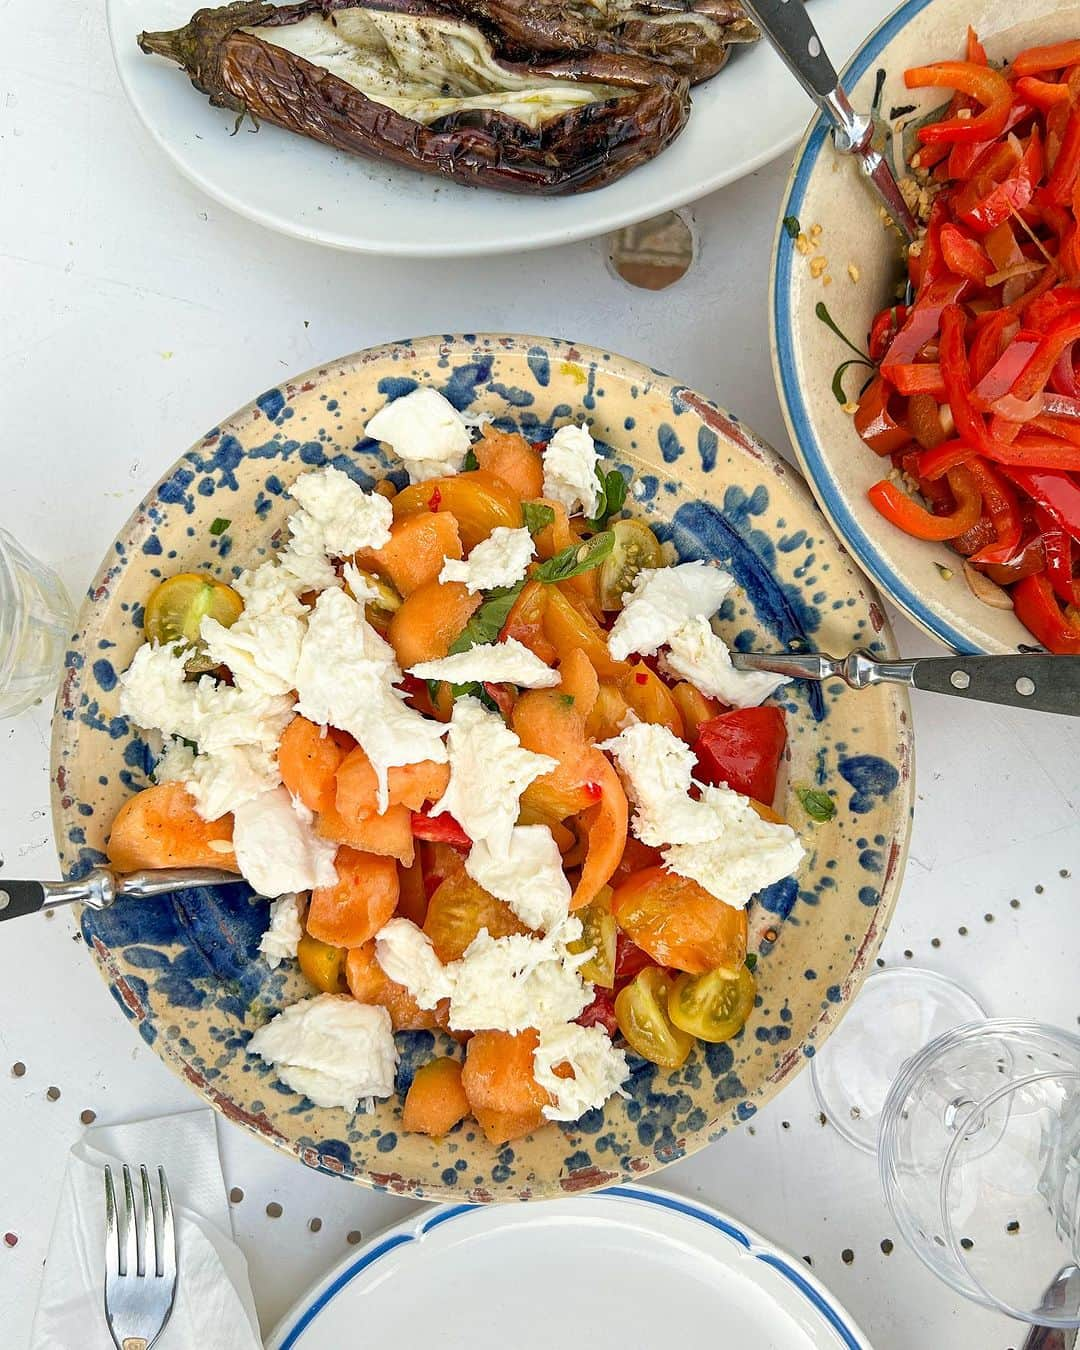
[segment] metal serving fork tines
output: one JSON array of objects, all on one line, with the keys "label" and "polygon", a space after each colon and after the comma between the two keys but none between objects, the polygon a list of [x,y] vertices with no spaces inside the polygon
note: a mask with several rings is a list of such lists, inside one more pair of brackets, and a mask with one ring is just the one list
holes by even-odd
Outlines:
[{"label": "metal serving fork tines", "polygon": [[104,1305],[107,1325],[117,1350],[151,1350],[169,1319],[173,1305],[176,1283],[176,1243],[171,1199],[164,1169],[157,1168],[161,1202],[155,1206],[146,1165],[140,1166],[141,1198],[141,1219],[137,1219],[130,1168],[125,1164],[122,1169],[123,1187],[123,1218],[121,1222],[111,1167],[105,1167],[106,1228]]}]

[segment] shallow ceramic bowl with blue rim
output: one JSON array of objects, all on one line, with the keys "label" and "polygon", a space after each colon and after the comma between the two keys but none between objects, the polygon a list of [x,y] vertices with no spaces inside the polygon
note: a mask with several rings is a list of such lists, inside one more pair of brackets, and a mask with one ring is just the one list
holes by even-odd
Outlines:
[{"label": "shallow ceramic bowl with blue rim", "polygon": [[[910,719],[906,695],[883,687],[859,693],[831,684],[792,687],[782,696],[790,727],[787,764],[778,804],[804,837],[809,854],[797,879],[772,887],[751,910],[752,947],[758,954],[759,1003],[748,1029],[732,1043],[702,1049],[674,1074],[635,1060],[629,1098],[496,1150],[469,1121],[440,1142],[401,1131],[399,1099],[384,1102],[370,1115],[320,1109],[283,1086],[268,1066],[245,1051],[250,1033],[283,1006],[311,992],[296,970],[269,971],[255,949],[267,922],[267,903],[238,886],[181,893],[157,902],[131,901],[82,915],[82,931],[116,1000],[144,1039],[223,1114],[316,1168],[409,1195],[477,1200],[537,1197],[602,1185],[673,1162],[749,1118],[804,1064],[852,998],[877,948],[899,889],[912,803]],[[117,679],[141,640],[142,605],[159,578],[198,568],[228,579],[266,555],[284,525],[291,480],[311,467],[332,462],[366,486],[403,471],[359,431],[379,406],[422,383],[434,385],[462,410],[483,413],[539,442],[570,418],[587,418],[605,454],[635,479],[630,502],[684,558],[716,558],[731,568],[740,586],[721,614],[735,648],[870,647],[884,657],[896,654],[881,608],[834,538],[797,475],[732,417],[673,380],[622,358],[547,338],[467,335],[405,342],[352,355],[265,393],[198,441],[155,487],[116,539],[84,603],[58,703],[54,735],[54,819],[65,872],[75,876],[102,860],[110,822],[127,796],[149,782],[151,752],[118,712]],[[399,1036],[401,1090],[435,1046],[430,1032]],[[796,791],[805,786],[828,792],[837,814],[824,825],[810,820]]]},{"label": "shallow ceramic bowl with blue rim", "polygon": [[[866,490],[892,467],[862,443],[831,389],[834,371],[853,354],[816,316],[815,307],[823,300],[839,328],[863,351],[874,314],[893,301],[901,269],[899,237],[887,227],[854,159],[836,154],[823,119],[813,122],[796,154],[777,229],[771,286],[771,316],[774,371],[791,438],[809,483],[821,507],[862,568],[888,596],[919,625],[959,653],[1006,653],[1034,640],[1010,609],[995,609],[976,598],[966,583],[960,559],[947,546],[913,539],[886,522],[867,501]],[[878,107],[895,128],[943,104],[949,91],[906,89],[902,76],[908,67],[962,57],[968,24],[975,26],[992,60],[1002,61],[1025,47],[1075,37],[1080,30],[1080,5],[1056,0],[1029,0],[1020,7],[1012,0],[908,0],[865,41],[848,66],[843,80],[857,108],[869,109],[878,90]],[[783,221],[794,216],[806,231],[820,224],[818,255],[826,257],[829,286],[811,274],[810,257],[799,252]],[[848,370],[844,389],[854,398],[867,373],[862,367]]]}]

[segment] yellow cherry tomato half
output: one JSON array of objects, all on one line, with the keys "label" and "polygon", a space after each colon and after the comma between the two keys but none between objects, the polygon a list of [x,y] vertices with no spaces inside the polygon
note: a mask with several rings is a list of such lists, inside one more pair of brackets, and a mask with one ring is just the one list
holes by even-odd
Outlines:
[{"label": "yellow cherry tomato half", "polygon": [[661,546],[652,530],[640,520],[628,518],[614,521],[609,527],[614,535],[614,544],[611,552],[599,569],[598,586],[600,603],[605,612],[622,609],[624,595],[629,590],[640,570],[659,568],[665,563]]},{"label": "yellow cherry tomato half", "polygon": [[244,607],[241,597],[232,587],[203,573],[181,573],[160,583],[150,595],[145,607],[144,632],[149,641],[167,645],[181,640],[198,650],[201,646],[200,625],[204,616],[212,617],[225,627],[230,627],[239,617]]},{"label": "yellow cherry tomato half", "polygon": [[594,901],[577,911],[577,917],[581,920],[583,928],[582,937],[568,944],[568,950],[575,954],[592,950],[591,958],[580,968],[580,974],[586,981],[609,989],[614,986],[617,933],[617,925],[611,910],[610,900],[612,891],[610,886],[604,886]]},{"label": "yellow cherry tomato half", "polygon": [[615,1001],[615,1014],[619,1029],[631,1049],[638,1055],[663,1068],[677,1069],[685,1062],[694,1044],[694,1037],[673,1023],[667,1011],[672,982],[667,972],[657,967],[648,967],[638,973],[636,977],[619,992]]},{"label": "yellow cherry tomato half", "polygon": [[734,977],[727,970],[716,970],[698,975],[683,974],[676,979],[670,989],[667,1008],[671,1021],[685,1032],[702,1040],[713,1043],[728,1041],[742,1029],[754,1007],[756,992],[756,980],[745,964]]},{"label": "yellow cherry tomato half", "polygon": [[298,940],[297,955],[302,973],[319,991],[330,993],[343,993],[349,991],[344,972],[348,950],[330,945],[305,934]]}]

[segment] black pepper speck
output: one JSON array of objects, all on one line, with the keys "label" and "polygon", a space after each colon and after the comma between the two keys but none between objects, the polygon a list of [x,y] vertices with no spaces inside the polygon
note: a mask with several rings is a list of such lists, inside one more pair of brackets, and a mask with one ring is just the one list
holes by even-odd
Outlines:
[{"label": "black pepper speck", "polygon": [[844,1264],[851,1265],[854,1260],[854,1253],[852,1249],[848,1248],[843,1250],[841,1254],[841,1258]]},{"label": "black pepper speck", "polygon": [[881,1241],[880,1247],[883,1254],[890,1255],[894,1249],[894,1245],[891,1239],[886,1238]]},{"label": "black pepper speck", "polygon": [[11,1073],[14,1078],[22,1078],[26,1073],[26,1065],[20,1061],[12,1064]]},{"label": "black pepper speck", "polygon": [[54,1102],[60,1098],[61,1094],[61,1090],[56,1086],[50,1086],[47,1090],[46,1095],[48,1100]]},{"label": "black pepper speck", "polygon": [[232,1187],[229,1193],[229,1199],[231,1204],[238,1204],[244,1200],[244,1193],[242,1189],[238,1187]]},{"label": "black pepper speck", "polygon": [[348,1232],[346,1240],[349,1245],[358,1245],[362,1240],[362,1232],[355,1230]]},{"label": "black pepper speck", "polygon": [[283,1208],[281,1204],[275,1201],[271,1201],[266,1206],[265,1212],[269,1218],[275,1219],[281,1217],[283,1213]]}]

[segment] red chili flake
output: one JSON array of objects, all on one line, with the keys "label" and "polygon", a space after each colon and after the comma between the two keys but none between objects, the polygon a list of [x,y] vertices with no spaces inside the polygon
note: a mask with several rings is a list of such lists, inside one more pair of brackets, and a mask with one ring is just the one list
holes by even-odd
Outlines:
[{"label": "red chili flake", "polygon": [[6,1232],[3,1238],[4,1244],[9,1248],[13,1248],[18,1244],[19,1238],[14,1232]]},{"label": "red chili flake", "polygon": [[648,675],[643,672],[635,674],[635,680],[638,685],[646,685],[648,682]]},{"label": "red chili flake", "polygon": [[598,783],[594,782],[588,782],[583,785],[583,790],[588,798],[594,802],[600,800],[603,794],[602,786]]},{"label": "red chili flake", "polygon": [[431,512],[437,512],[441,503],[442,495],[439,488],[435,486],[428,501],[428,507]]}]

